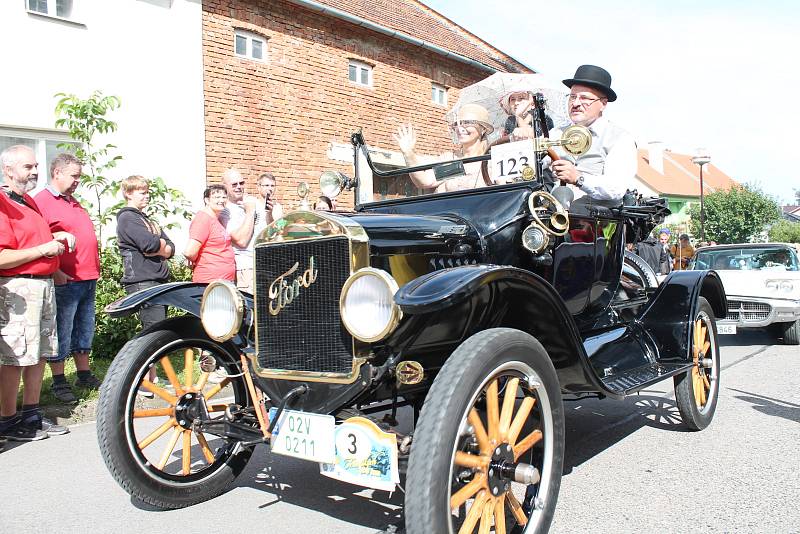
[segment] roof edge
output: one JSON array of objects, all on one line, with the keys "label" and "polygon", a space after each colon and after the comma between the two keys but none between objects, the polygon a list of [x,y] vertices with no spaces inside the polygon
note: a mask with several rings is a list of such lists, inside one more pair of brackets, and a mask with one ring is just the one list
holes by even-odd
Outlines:
[{"label": "roof edge", "polygon": [[506,63],[510,60],[516,67],[520,67],[534,73],[538,72],[520,61],[492,45],[478,36],[457,23],[419,0],[410,0],[425,11],[429,12],[434,16],[449,24],[454,26],[460,30],[465,36],[474,41],[477,41],[479,45],[488,49],[496,55],[503,56],[508,59],[500,59],[496,58],[499,62]]}]

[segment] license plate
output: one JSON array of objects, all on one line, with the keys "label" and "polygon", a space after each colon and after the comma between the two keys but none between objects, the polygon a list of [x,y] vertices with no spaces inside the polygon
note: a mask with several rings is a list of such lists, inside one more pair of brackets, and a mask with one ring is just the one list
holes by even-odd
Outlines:
[{"label": "license plate", "polygon": [[735,324],[718,324],[717,327],[718,334],[722,335],[725,334],[736,334],[736,330],[737,328]]},{"label": "license plate", "polygon": [[[317,414],[293,410],[284,410],[281,414],[277,424],[273,430],[271,441],[271,450],[275,453],[317,462],[333,462],[335,455],[335,417],[328,415]],[[270,420],[274,419],[277,409],[272,407],[269,414]]]}]

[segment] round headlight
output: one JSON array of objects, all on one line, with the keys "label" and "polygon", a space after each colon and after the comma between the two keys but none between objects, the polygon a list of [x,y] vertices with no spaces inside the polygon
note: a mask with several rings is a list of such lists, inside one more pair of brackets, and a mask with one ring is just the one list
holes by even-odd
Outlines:
[{"label": "round headlight", "polygon": [[394,330],[402,317],[402,312],[394,301],[394,296],[398,289],[398,285],[392,277],[384,271],[372,268],[363,268],[351,275],[345,283],[342,289],[340,301],[340,309],[343,322],[348,331],[359,340],[367,342],[374,342],[383,339]]},{"label": "round headlight", "polygon": [[545,233],[541,228],[534,224],[532,224],[524,230],[522,234],[522,243],[525,248],[533,253],[538,254],[545,248],[549,240]]},{"label": "round headlight", "polygon": [[231,282],[225,281],[214,281],[207,286],[203,295],[200,314],[201,322],[207,334],[214,340],[223,342],[232,338],[240,330],[244,312],[244,300],[241,294]]},{"label": "round headlight", "polygon": [[335,171],[324,171],[319,178],[319,184],[322,194],[332,199],[337,197],[343,188],[344,182],[342,175]]}]

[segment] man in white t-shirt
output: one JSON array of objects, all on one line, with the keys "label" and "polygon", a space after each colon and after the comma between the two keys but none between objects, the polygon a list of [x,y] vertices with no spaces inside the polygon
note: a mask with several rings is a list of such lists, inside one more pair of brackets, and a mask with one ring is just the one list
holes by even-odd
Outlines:
[{"label": "man in white t-shirt", "polygon": [[257,205],[258,201],[256,197],[245,195],[245,181],[239,171],[235,169],[228,169],[223,175],[223,184],[227,192],[228,200],[226,207],[220,215],[220,221],[231,237],[235,255],[236,269],[236,284],[239,289],[249,293],[253,293],[253,270],[254,266],[253,253],[253,247],[258,216]]}]

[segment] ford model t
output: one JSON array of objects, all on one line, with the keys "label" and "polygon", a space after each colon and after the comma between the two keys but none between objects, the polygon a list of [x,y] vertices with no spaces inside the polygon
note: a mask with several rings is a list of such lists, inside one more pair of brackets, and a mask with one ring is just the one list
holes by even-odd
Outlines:
[{"label": "ford model t", "polygon": [[[578,128],[550,142],[537,118],[537,136],[522,142],[530,154],[516,172],[506,165],[507,184],[490,179],[473,188],[356,203],[354,212],[293,211],[260,232],[255,248],[255,290],[250,296],[228,282],[167,284],[130,295],[108,307],[111,315],[127,315],[148,304],[169,305],[185,311],[132,338],[114,360],[101,390],[97,428],[101,451],[112,475],[134,498],[164,509],[198,504],[227,490],[260,443],[269,446],[272,453],[319,463],[321,475],[377,489],[405,488],[405,526],[410,533],[485,532],[537,532],[547,530],[556,506],[564,459],[564,401],[589,396],[619,399],[664,379],[674,379],[678,409],[687,428],[698,431],[710,423],[716,408],[720,368],[714,316],[725,316],[724,289],[713,271],[675,271],[659,285],[648,265],[626,251],[625,244],[647,234],[667,214],[663,201],[626,196],[626,201],[603,205],[553,187],[540,163],[549,148],[580,154],[589,140]],[[465,165],[490,160],[488,156],[419,165],[410,172],[431,172],[440,183],[465,174]],[[406,173],[409,169],[379,170],[359,133],[353,135],[354,151],[376,181]],[[353,190],[363,200],[364,172],[352,179],[338,173],[323,173],[323,191]],[[404,406],[414,427],[402,430],[394,416]],[[153,401],[136,395],[141,389],[154,393]],[[225,379],[212,384],[208,377],[222,372]],[[484,178],[495,161],[480,168]],[[160,380],[149,380],[154,367]]]}]

